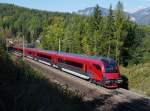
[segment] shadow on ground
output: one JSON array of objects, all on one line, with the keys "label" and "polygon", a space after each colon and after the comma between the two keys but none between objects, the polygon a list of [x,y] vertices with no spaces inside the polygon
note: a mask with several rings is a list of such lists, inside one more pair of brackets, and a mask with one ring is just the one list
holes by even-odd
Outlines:
[{"label": "shadow on ground", "polygon": [[128,84],[128,78],[124,75],[122,75],[121,78],[123,79],[123,83],[122,83],[121,87],[125,89],[129,89]]},{"label": "shadow on ground", "polygon": [[0,94],[0,111],[131,111],[130,107],[133,106],[136,108],[140,105],[140,109],[136,109],[136,111],[149,111],[150,107],[150,105],[146,104],[141,104],[142,101],[146,101],[144,99],[140,100],[133,100],[129,102],[131,103],[120,103],[114,106],[112,101],[111,99],[112,95],[102,95],[91,101],[83,101],[80,95],[69,91],[66,89],[60,87],[62,86],[52,85],[46,80],[35,80],[27,79],[25,80],[17,80],[14,82],[7,80],[3,81],[3,83],[1,83]]},{"label": "shadow on ground", "polygon": [[113,111],[150,111],[150,101],[147,99],[144,98],[140,99],[135,99],[128,102],[125,102],[117,104],[112,110]]},{"label": "shadow on ground", "polygon": [[[47,79],[43,78],[34,72],[30,67],[23,64],[13,63],[9,60],[0,56],[0,111],[124,111],[131,111],[125,106],[139,106],[144,99],[140,100],[133,100],[129,102],[131,103],[121,103],[114,106],[113,103],[114,101],[111,100],[112,95],[102,95],[90,101],[83,101],[82,99],[82,95],[78,94],[77,92],[73,92],[69,91],[67,87],[61,86],[57,84],[53,84],[48,81]],[[150,108],[148,105],[144,105],[138,110],[137,108],[137,111],[149,111],[145,108]]]}]

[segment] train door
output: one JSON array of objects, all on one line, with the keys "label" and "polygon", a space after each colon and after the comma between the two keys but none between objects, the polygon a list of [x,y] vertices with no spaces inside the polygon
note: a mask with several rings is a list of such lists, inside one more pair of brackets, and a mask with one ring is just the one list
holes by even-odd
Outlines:
[{"label": "train door", "polygon": [[51,62],[52,64],[56,64],[57,60],[56,55],[55,54],[51,56]]},{"label": "train door", "polygon": [[102,78],[102,69],[99,64],[92,64],[92,70],[95,78],[94,79],[98,81],[100,80],[101,82]]},{"label": "train door", "polygon": [[38,60],[38,52],[34,50],[32,50],[31,53],[31,55],[34,60]]}]

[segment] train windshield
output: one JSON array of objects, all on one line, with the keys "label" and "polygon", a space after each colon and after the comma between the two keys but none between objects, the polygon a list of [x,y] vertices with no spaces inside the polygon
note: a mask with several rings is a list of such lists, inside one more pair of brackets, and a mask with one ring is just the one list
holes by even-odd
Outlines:
[{"label": "train windshield", "polygon": [[113,60],[108,60],[110,59],[106,60],[108,59],[102,59],[103,64],[104,64],[106,74],[107,73],[118,73],[118,70],[116,62]]}]

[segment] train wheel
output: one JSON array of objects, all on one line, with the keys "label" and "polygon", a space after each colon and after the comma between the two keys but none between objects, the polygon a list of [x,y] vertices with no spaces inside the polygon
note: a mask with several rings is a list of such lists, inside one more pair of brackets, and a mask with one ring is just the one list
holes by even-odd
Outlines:
[{"label": "train wheel", "polygon": [[91,77],[89,80],[90,83],[95,83],[95,79],[94,81]]},{"label": "train wheel", "polygon": [[62,69],[59,65],[58,68],[61,72],[62,70]]}]

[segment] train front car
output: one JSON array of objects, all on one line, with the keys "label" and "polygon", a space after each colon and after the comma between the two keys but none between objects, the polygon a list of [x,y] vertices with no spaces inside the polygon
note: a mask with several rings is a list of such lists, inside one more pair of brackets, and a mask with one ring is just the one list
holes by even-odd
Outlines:
[{"label": "train front car", "polygon": [[119,70],[119,66],[118,68],[117,64],[113,59],[109,58],[103,58],[105,59],[101,59],[101,60],[103,64],[103,68],[104,66],[103,71],[103,83],[104,87],[111,88],[117,88],[121,85],[123,81],[120,74]]}]

